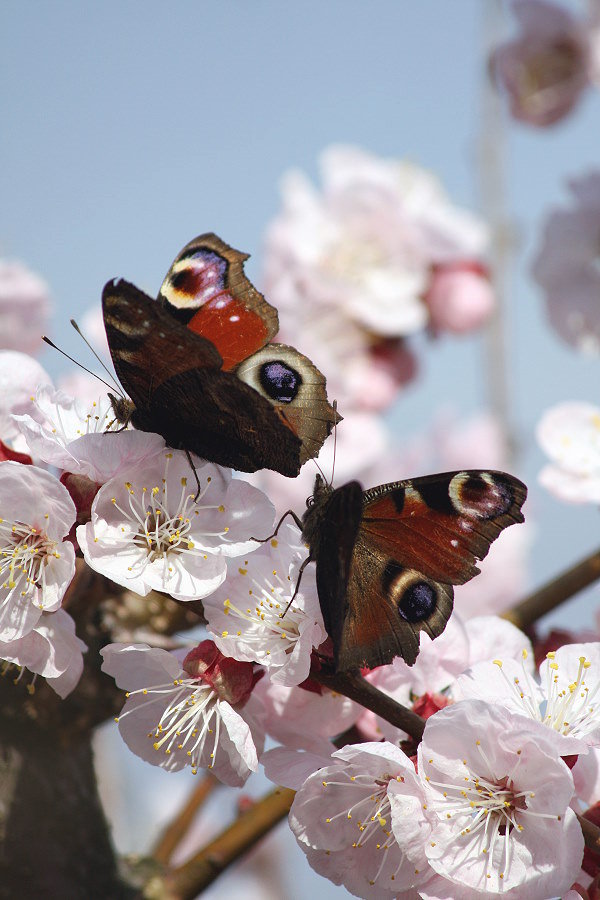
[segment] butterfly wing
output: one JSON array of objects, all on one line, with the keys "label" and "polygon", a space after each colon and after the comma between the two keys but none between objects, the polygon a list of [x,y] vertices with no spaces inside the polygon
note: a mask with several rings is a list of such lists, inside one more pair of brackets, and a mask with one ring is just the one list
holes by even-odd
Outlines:
[{"label": "butterfly wing", "polygon": [[527,487],[513,476],[497,471],[470,470],[433,475],[380,486],[365,492],[361,534],[364,540],[393,556],[401,552],[402,562],[435,580],[453,584],[463,584],[480,572],[474,562],[487,556],[490,546],[504,528],[524,520],[521,508],[527,496]]},{"label": "butterfly wing", "polygon": [[[491,544],[504,528],[524,520],[521,511],[527,493],[525,484],[502,472],[463,471],[437,475],[379,486],[362,495],[362,513],[352,552],[349,574],[343,588],[333,589],[336,571],[323,555],[322,538],[316,543],[317,581],[321,603],[330,604],[329,616],[336,668],[341,671],[386,664],[399,654],[412,666],[419,652],[419,631],[424,630],[433,638],[442,632],[452,611],[453,584],[462,584],[479,573],[474,561],[486,557]],[[320,567],[330,574],[319,577]],[[334,519],[324,523],[334,528]],[[323,602],[321,587],[328,596]]]},{"label": "butterfly wing", "polygon": [[316,560],[316,575],[318,595],[326,629],[336,648],[340,644],[344,622],[347,614],[347,591],[352,565],[353,555],[362,515],[363,501],[363,490],[358,482],[350,482],[334,491],[324,487],[318,475],[313,505],[309,507],[303,519],[303,536],[310,546],[311,557]]},{"label": "butterfly wing", "polygon": [[194,332],[209,340],[220,351],[223,372],[234,371],[238,379],[252,388],[274,408],[276,416],[301,441],[299,465],[316,456],[336,421],[342,420],[327,401],[325,379],[312,362],[293,347],[271,343],[279,328],[277,312],[256,289],[244,274],[243,263],[249,256],[231,247],[213,233],[201,235],[188,243],[174,261],[161,286],[159,298],[167,311]]},{"label": "butterfly wing", "polygon": [[191,330],[212,342],[222,356],[224,370],[230,370],[261,349],[276,335],[279,327],[277,310],[270,305],[244,274],[243,265],[248,255],[231,247],[212,232],[199,236],[188,243],[177,256],[166,275],[159,293],[159,298],[167,310]]},{"label": "butterfly wing", "polygon": [[221,369],[221,355],[210,341],[196,334],[189,334],[186,328],[175,319],[154,300],[132,284],[124,280],[110,281],[105,285],[102,296],[103,317],[110,351],[116,373],[123,387],[139,409],[147,407],[154,390],[171,377],[193,369],[204,368]]}]

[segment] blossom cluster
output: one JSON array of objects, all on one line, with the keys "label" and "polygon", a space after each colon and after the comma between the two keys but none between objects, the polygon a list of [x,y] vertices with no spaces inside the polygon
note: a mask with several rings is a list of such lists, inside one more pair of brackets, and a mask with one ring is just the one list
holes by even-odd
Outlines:
[{"label": "blossom cluster", "polygon": [[[137,643],[111,643],[104,648],[102,669],[128,694],[117,724],[128,747],[143,759],[168,771],[210,769],[223,783],[241,787],[262,762],[269,778],[297,790],[289,823],[312,868],[359,896],[469,897],[504,894],[542,898],[566,890],[582,876],[583,836],[576,815],[596,799],[600,728],[596,695],[600,689],[600,645],[567,645],[548,658],[535,675],[529,639],[511,625],[494,617],[454,618],[436,642],[423,635],[420,657],[412,668],[399,659],[366,675],[373,686],[427,718],[420,746],[377,714],[321,685],[318,675],[322,659],[330,654],[312,566],[300,573],[308,552],[297,526],[287,521],[272,536],[275,510],[265,494],[224,468],[194,459],[195,477],[186,454],[166,447],[158,435],[115,429],[108,400],[100,398],[89,409],[42,379],[25,404],[23,386],[15,393],[0,473],[4,580],[0,613],[3,658],[45,678],[64,697],[81,675],[83,647],[68,611],[76,548],[88,567],[141,597],[156,589],[184,603],[202,600],[208,638],[184,640],[176,651]],[[264,751],[266,736],[280,745]]]},{"label": "blossom cluster", "polygon": [[415,375],[416,361],[406,340],[419,331],[464,333],[480,327],[492,312],[494,300],[484,260],[488,238],[486,227],[475,215],[453,205],[434,175],[410,162],[380,158],[352,146],[331,146],[321,156],[322,191],[318,191],[300,171],[288,172],[282,183],[283,208],[268,228],[264,256],[264,284],[267,296],[279,309],[282,337],[293,336],[327,376],[331,396],[336,397],[344,411],[380,411],[392,404],[400,387]]}]

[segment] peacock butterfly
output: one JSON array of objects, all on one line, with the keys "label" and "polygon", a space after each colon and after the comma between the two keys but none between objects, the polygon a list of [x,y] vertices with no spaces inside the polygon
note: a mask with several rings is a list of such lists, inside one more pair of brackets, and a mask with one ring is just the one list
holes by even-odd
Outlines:
[{"label": "peacock butterfly", "polygon": [[161,434],[170,446],[191,451],[214,462],[248,472],[267,467],[288,476],[296,476],[304,462],[317,455],[334,422],[341,418],[327,401],[324,378],[311,361],[290,346],[270,342],[278,330],[278,314],[244,275],[243,264],[248,255],[234,249],[213,234],[203,234],[188,243],[170,266],[156,301],[125,280],[107,282],[102,295],[104,321],[112,360],[121,383],[131,400],[110,395],[117,420],[124,423],[130,421],[136,428]]},{"label": "peacock butterfly", "polygon": [[308,561],[315,560],[318,595],[326,629],[332,640],[336,672],[378,667],[400,655],[411,666],[419,653],[419,632],[423,630],[435,639],[444,629],[453,609],[453,585],[464,584],[480,572],[474,561],[486,557],[491,544],[505,527],[524,521],[521,509],[528,491],[524,483],[503,472],[473,470],[439,474],[381,485],[366,491],[354,480],[335,490],[318,476],[302,522],[303,537],[310,549]]}]

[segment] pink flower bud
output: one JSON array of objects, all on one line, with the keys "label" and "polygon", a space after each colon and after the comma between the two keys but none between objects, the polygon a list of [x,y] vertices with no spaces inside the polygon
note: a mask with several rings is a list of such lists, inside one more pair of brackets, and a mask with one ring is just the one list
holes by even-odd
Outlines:
[{"label": "pink flower bud", "polygon": [[494,307],[494,294],[485,268],[476,262],[464,261],[439,265],[434,268],[425,300],[429,309],[431,326],[436,331],[449,331],[455,333],[465,333],[482,326],[490,315]]}]

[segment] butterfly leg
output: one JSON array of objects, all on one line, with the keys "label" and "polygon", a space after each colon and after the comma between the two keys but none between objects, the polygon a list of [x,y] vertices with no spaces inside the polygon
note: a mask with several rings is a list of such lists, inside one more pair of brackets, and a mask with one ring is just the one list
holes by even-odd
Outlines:
[{"label": "butterfly leg", "polygon": [[276,537],[283,522],[287,516],[291,516],[300,530],[302,530],[302,521],[292,510],[288,510],[281,517],[276,527],[274,532],[270,535],[262,539],[252,537],[249,539],[262,543],[269,541]]},{"label": "butterfly leg", "polygon": [[284,611],[281,615],[281,618],[284,618],[293,602],[298,594],[302,576],[304,570],[309,563],[313,561],[313,558],[309,554],[302,563],[299,570],[296,585],[293,594]]},{"label": "butterfly leg", "polygon": [[197,491],[194,497],[194,502],[196,502],[201,492],[201,488],[196,468],[193,461],[189,450],[185,449],[186,456],[194,474],[197,486]]}]

